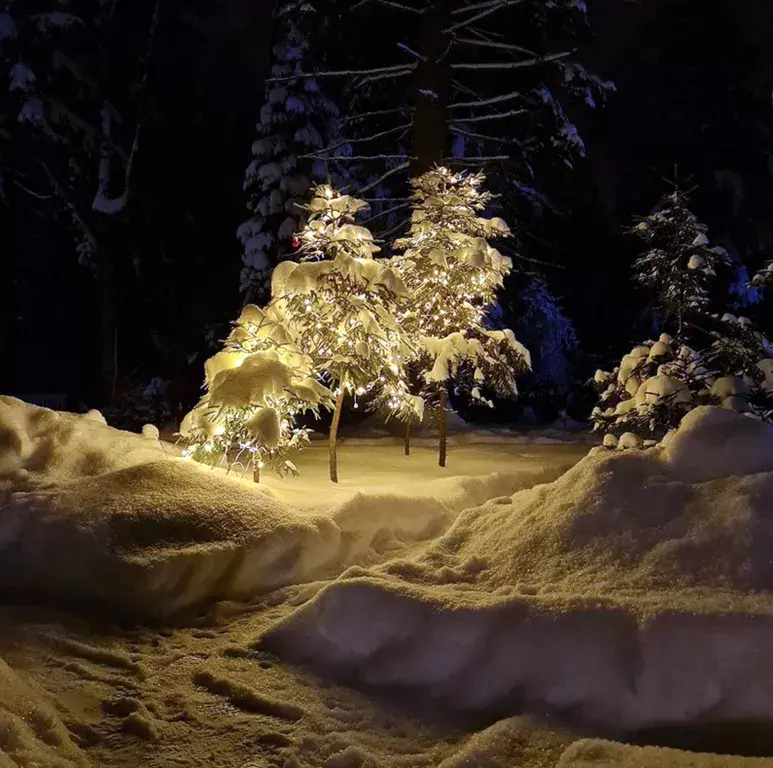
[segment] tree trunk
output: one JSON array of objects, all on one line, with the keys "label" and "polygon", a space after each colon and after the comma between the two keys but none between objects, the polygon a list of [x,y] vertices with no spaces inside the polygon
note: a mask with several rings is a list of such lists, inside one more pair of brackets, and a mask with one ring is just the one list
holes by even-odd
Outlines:
[{"label": "tree trunk", "polygon": [[256,459],[254,463],[253,470],[253,479],[254,483],[261,483],[260,468],[260,461]]},{"label": "tree trunk", "polygon": [[404,447],[404,453],[406,456],[410,456],[411,450],[411,430],[412,420],[408,419],[405,424]]},{"label": "tree trunk", "polygon": [[329,434],[329,458],[330,478],[332,482],[337,483],[338,479],[337,450],[337,435],[341,414],[345,391],[341,389],[338,394],[336,399],[335,408]]},{"label": "tree trunk", "polygon": [[442,164],[448,142],[446,110],[447,96],[451,75],[448,57],[449,33],[443,31],[450,25],[449,0],[435,0],[422,16],[421,49],[424,57],[417,66],[415,76],[415,106],[412,126],[412,175],[420,175],[438,165]]},{"label": "tree trunk", "polygon": [[440,433],[439,456],[439,467],[446,467],[447,447],[447,391],[445,386],[441,389],[440,396]]},{"label": "tree trunk", "polygon": [[99,381],[98,402],[100,407],[110,406],[115,396],[118,373],[118,349],[117,294],[116,289],[115,270],[109,257],[102,253],[97,255],[99,262],[97,268],[97,284],[100,322],[99,323],[100,354],[99,359]]}]

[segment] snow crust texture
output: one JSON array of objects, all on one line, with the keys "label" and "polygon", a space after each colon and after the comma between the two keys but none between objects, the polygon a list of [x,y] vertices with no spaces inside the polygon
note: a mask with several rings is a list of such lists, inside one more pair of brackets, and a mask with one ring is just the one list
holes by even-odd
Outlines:
[{"label": "snow crust texture", "polygon": [[678,721],[773,718],[773,665],[766,650],[773,641],[773,565],[769,554],[773,547],[773,428],[731,412],[709,407],[695,409],[662,447],[621,452],[597,448],[558,480],[463,511],[448,532],[413,559],[396,560],[370,570],[352,569],[267,633],[264,646],[280,655],[372,685],[411,689],[463,710],[508,710],[518,706],[552,712],[579,721],[629,730]]}]

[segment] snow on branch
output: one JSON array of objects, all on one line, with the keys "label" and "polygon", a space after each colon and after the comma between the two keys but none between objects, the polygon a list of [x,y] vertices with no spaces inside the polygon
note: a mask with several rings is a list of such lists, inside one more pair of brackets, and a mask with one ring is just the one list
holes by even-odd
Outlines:
[{"label": "snow on branch", "polygon": [[498,161],[506,161],[511,159],[511,155],[494,155],[492,156],[483,156],[463,158],[459,158],[451,157],[443,158],[443,162],[457,165],[464,164],[471,164],[469,165]]},{"label": "snow on branch", "polygon": [[496,113],[472,117],[454,118],[454,122],[459,123],[467,123],[480,122],[498,119],[502,119],[519,115],[526,113],[527,109],[516,109],[501,113]]},{"label": "snow on branch", "polygon": [[367,192],[376,187],[386,179],[410,167],[410,162],[406,161],[387,171],[378,178],[359,190],[359,194]]},{"label": "snow on branch", "polygon": [[468,38],[462,38],[456,37],[455,42],[462,44],[484,47],[488,47],[503,50],[523,53],[534,58],[539,58],[539,54],[532,50],[515,44],[499,42],[482,39],[476,40]]},{"label": "snow on branch", "polygon": [[322,159],[340,161],[372,161],[377,160],[412,159],[408,155],[402,154],[361,155],[345,156],[337,156],[333,158],[322,155],[323,156],[312,154],[301,156],[307,159]]},{"label": "snow on branch", "polygon": [[393,0],[375,0],[381,5],[393,8],[397,10],[418,14],[420,15],[424,13],[424,9],[417,8],[400,3]]},{"label": "snow on branch", "polygon": [[379,110],[368,111],[349,116],[343,117],[339,122],[343,124],[365,119],[372,117],[398,113],[409,113],[413,111],[413,109],[409,107],[397,107],[399,108],[394,108]]},{"label": "snow on branch", "polygon": [[427,59],[422,55],[403,43],[397,42],[397,47],[412,56],[421,61],[425,61]]},{"label": "snow on branch", "polygon": [[407,123],[381,131],[366,137],[345,139],[323,148],[321,148],[310,154],[300,156],[305,159],[312,158],[317,158],[324,153],[328,153],[347,145],[372,141],[394,133],[407,130],[411,128],[412,123]]},{"label": "snow on branch", "polygon": [[452,16],[475,11],[481,9],[488,8],[495,5],[499,5],[503,0],[483,0],[485,1],[460,7],[451,11]]},{"label": "snow on branch", "polygon": [[448,109],[455,108],[471,108],[490,105],[500,103],[518,98],[523,95],[519,92],[516,91],[489,98],[484,98],[473,101],[452,103],[448,105]]},{"label": "snow on branch", "polygon": [[403,64],[390,66],[359,70],[346,70],[322,71],[294,73],[293,75],[277,77],[267,78],[266,82],[270,83],[291,81],[300,78],[343,77],[358,77],[372,75],[392,75],[407,74],[415,69],[415,64]]},{"label": "snow on branch", "polygon": [[465,130],[451,123],[450,128],[451,133],[476,139],[496,142],[502,144],[506,143],[509,141],[513,141],[512,137],[507,138],[493,136],[470,131]]},{"label": "snow on branch", "polygon": [[494,4],[490,4],[478,13],[459,22],[458,22],[443,30],[445,33],[452,32],[457,29],[466,27],[473,23],[498,11],[505,8],[520,4],[524,0],[505,0]]},{"label": "snow on branch", "polygon": [[525,68],[566,58],[576,53],[576,50],[572,50],[516,62],[496,62],[474,63],[461,63],[451,64],[451,69],[466,70],[495,70]]}]

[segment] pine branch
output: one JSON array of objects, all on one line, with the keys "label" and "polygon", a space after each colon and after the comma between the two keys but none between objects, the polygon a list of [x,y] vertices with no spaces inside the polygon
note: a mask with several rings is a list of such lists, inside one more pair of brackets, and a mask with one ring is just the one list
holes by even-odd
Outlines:
[{"label": "pine branch", "polygon": [[362,143],[374,140],[400,131],[404,131],[411,128],[411,123],[405,124],[381,131],[366,137],[341,140],[339,142],[317,150],[313,153],[299,156],[305,159],[314,158],[318,158],[321,153],[328,153],[348,144]]},{"label": "pine branch", "polygon": [[413,56],[420,61],[425,61],[426,59],[424,56],[410,48],[410,47],[402,43],[397,42],[396,46],[400,49]]},{"label": "pine branch", "polygon": [[485,1],[470,5],[462,6],[451,11],[451,15],[457,15],[491,7],[492,6],[500,4],[503,0],[483,0]]},{"label": "pine branch", "polygon": [[407,161],[385,172],[382,176],[359,190],[360,194],[367,192],[377,186],[386,179],[397,173],[410,167],[410,162]]},{"label": "pine branch", "polygon": [[513,69],[526,68],[566,58],[577,52],[573,50],[516,62],[497,62],[475,63],[463,63],[451,64],[451,69],[464,70],[492,70]]},{"label": "pine branch", "polygon": [[489,98],[479,99],[475,101],[465,102],[458,102],[447,105],[449,109],[454,108],[471,108],[490,105],[507,101],[518,98],[522,96],[521,92],[514,92],[516,91]]},{"label": "pine branch", "polygon": [[510,155],[496,155],[492,156],[483,156],[464,158],[444,157],[442,161],[456,164],[478,164],[487,162],[502,161],[506,161],[511,159]]},{"label": "pine branch", "polygon": [[362,221],[362,225],[367,225],[371,222],[377,219],[390,214],[396,211],[411,207],[413,201],[409,201],[394,206],[372,216]]},{"label": "pine branch", "polygon": [[455,42],[462,44],[483,47],[496,48],[494,49],[523,53],[534,58],[539,58],[539,53],[524,47],[518,45],[487,40],[475,40],[468,38],[462,38],[456,37]]},{"label": "pine branch", "polygon": [[355,156],[338,156],[334,157],[324,156],[320,156],[313,154],[300,156],[306,159],[318,159],[334,161],[367,161],[382,160],[405,159],[413,159],[409,156],[404,154],[361,155]]},{"label": "pine branch", "polygon": [[525,109],[519,109],[515,110],[510,110],[507,112],[490,114],[472,117],[454,118],[454,122],[459,123],[469,123],[480,122],[511,117],[523,114],[529,111]]},{"label": "pine branch", "polygon": [[512,140],[511,138],[507,139],[501,137],[497,137],[464,130],[453,124],[449,126],[451,133],[472,138],[496,142],[503,144]]},{"label": "pine branch", "polygon": [[415,64],[405,64],[361,70],[350,70],[320,71],[304,73],[296,73],[290,76],[274,77],[265,79],[267,83],[280,82],[287,82],[297,79],[331,77],[358,77],[370,75],[385,74],[391,74],[395,76],[402,74],[408,74],[415,69]]},{"label": "pine branch", "polygon": [[486,17],[502,9],[522,3],[525,0],[505,0],[488,5],[478,13],[462,21],[458,22],[443,30],[444,33],[452,32],[457,29],[466,27],[474,22]]},{"label": "pine branch", "polygon": [[342,118],[339,122],[343,124],[360,120],[376,116],[380,116],[390,114],[411,112],[414,110],[409,107],[399,107],[395,108],[369,111],[349,116]]}]

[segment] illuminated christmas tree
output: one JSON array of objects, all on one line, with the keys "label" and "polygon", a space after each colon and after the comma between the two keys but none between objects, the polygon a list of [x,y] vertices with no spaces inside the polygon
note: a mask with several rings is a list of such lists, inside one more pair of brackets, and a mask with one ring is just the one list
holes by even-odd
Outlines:
[{"label": "illuminated christmas tree", "polygon": [[[446,466],[446,416],[449,378],[478,401],[493,405],[482,393],[485,386],[504,397],[516,393],[516,375],[529,367],[529,354],[509,330],[491,330],[486,327],[487,310],[495,303],[496,291],[512,268],[511,260],[489,245],[486,239],[510,236],[508,225],[500,218],[486,218],[479,215],[493,197],[482,188],[484,174],[456,173],[441,166],[412,181],[414,207],[409,235],[394,244],[401,253],[394,258],[395,267],[411,296],[411,302],[399,319],[409,335],[417,340],[414,354],[409,362],[409,379],[414,396],[421,394],[439,407],[441,416],[440,465]],[[410,451],[410,421],[406,431],[406,454]]]},{"label": "illuminated christmas tree", "polygon": [[344,398],[348,392],[356,397],[367,393],[383,397],[400,416],[411,406],[404,375],[404,362],[411,351],[397,319],[397,314],[404,314],[409,297],[402,281],[387,261],[373,258],[378,249],[368,229],[354,224],[355,215],[367,206],[364,202],[338,193],[329,185],[318,186],[308,208],[308,223],[298,237],[298,255],[301,262],[286,261],[277,266],[272,275],[272,309],[291,331],[298,348],[312,361],[316,371],[335,391],[336,399],[330,434],[330,478],[338,482],[336,446],[337,432]]},{"label": "illuminated christmas tree", "polygon": [[205,395],[183,421],[179,432],[187,446],[185,454],[203,463],[242,468],[245,472],[252,468],[254,481],[259,482],[261,468],[267,465],[280,475],[287,472],[298,474],[290,457],[308,443],[308,430],[295,425],[296,416],[309,410],[317,415],[321,407],[332,407],[332,393],[316,380],[312,360],[300,351],[280,319],[272,309],[264,310],[250,304],[244,308],[223,349],[205,363]]}]

